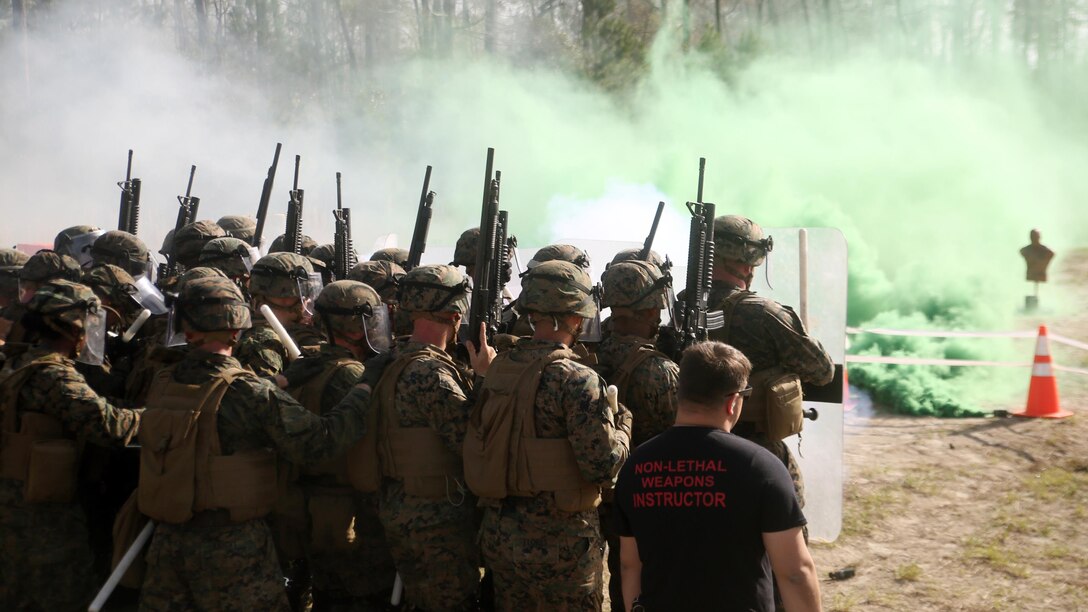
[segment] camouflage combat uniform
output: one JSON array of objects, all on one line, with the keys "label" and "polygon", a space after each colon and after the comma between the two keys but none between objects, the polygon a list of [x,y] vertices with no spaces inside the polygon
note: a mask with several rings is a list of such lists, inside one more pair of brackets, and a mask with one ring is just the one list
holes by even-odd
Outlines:
[{"label": "camouflage combat uniform", "polygon": [[[270,325],[262,319],[255,320],[254,326],[243,334],[235,350],[236,357],[244,366],[259,376],[271,376],[283,371],[288,363],[288,353],[282,341]],[[319,331],[311,326],[299,324],[286,324],[285,328],[300,350],[304,348],[312,349],[324,341]]]},{"label": "camouflage combat uniform", "polygon": [[[85,608],[93,594],[94,582],[91,551],[84,511],[78,500],[29,503],[24,496],[24,476],[9,473],[14,467],[9,454],[10,435],[5,431],[3,446],[5,458],[0,486],[0,610],[76,610]],[[53,437],[105,446],[123,446],[135,435],[140,421],[139,411],[116,407],[95,393],[76,370],[71,359],[44,347],[33,347],[8,363],[1,375],[0,394],[3,412],[14,407],[15,427],[27,427],[27,414],[38,413],[56,419],[60,428]],[[30,366],[28,376],[14,397],[10,396],[20,375],[13,373],[22,366]],[[87,296],[93,296],[90,289],[69,283],[73,287],[81,287]]]},{"label": "camouflage combat uniform", "polygon": [[[147,553],[147,569],[141,595],[140,610],[236,609],[241,610],[288,610],[281,570],[269,528],[263,517],[231,523],[229,511],[213,509],[195,512],[189,521],[159,524]],[[247,374],[235,378],[223,394],[215,421],[222,456],[269,449],[297,464],[316,463],[341,453],[361,437],[365,426],[361,409],[366,392],[355,388],[325,416],[316,416],[270,382]],[[240,292],[228,279],[208,278],[185,284],[178,303],[194,312],[188,319],[204,322],[215,319],[216,312],[229,307],[201,302],[199,298],[229,296],[232,320],[210,324],[208,329],[240,329],[249,325],[249,316]],[[242,368],[237,359],[195,348],[172,371],[170,380],[185,384],[203,384],[229,370]]]}]

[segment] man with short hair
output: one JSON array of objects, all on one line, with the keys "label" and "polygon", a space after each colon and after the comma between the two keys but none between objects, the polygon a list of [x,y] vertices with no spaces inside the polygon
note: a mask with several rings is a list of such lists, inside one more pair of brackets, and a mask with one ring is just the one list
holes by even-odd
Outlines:
[{"label": "man with short hair", "polygon": [[684,351],[679,370],[677,419],[673,427],[638,447],[620,472],[615,499],[621,544],[622,583],[627,610],[637,601],[647,610],[774,610],[772,567],[786,608],[792,612],[821,609],[815,567],[805,543],[801,527],[806,523],[786,467],[770,452],[729,432],[740,417],[744,399],[751,391],[747,384],[752,365],[741,352],[723,343],[712,341],[695,344]]}]

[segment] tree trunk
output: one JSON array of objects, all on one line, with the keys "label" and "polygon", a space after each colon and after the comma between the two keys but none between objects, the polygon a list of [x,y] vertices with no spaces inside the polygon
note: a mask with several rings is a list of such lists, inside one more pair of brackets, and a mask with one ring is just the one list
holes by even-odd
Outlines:
[{"label": "tree trunk", "polygon": [[206,49],[207,43],[207,13],[205,0],[194,0],[194,6],[197,24],[198,46],[202,52]]},{"label": "tree trunk", "polygon": [[485,50],[489,53],[494,53],[496,49],[497,30],[497,8],[496,6],[497,0],[486,0],[485,11],[485,31],[484,42]]},{"label": "tree trunk", "polygon": [[335,0],[335,6],[343,40],[348,58],[349,67],[353,72],[357,66],[352,37],[344,16],[342,8],[341,0]]}]

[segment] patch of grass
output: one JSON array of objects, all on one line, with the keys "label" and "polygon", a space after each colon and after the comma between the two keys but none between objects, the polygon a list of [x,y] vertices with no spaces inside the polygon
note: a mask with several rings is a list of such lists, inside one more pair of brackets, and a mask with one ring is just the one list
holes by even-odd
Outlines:
[{"label": "patch of grass", "polygon": [[1065,499],[1074,498],[1088,487],[1088,474],[1081,472],[1075,472],[1057,467],[1051,467],[1028,477],[1026,483],[1029,489],[1036,498],[1051,501],[1058,499]]},{"label": "patch of grass", "polygon": [[909,491],[923,495],[934,495],[939,491],[939,487],[932,477],[932,474],[912,474],[903,478],[902,487]]},{"label": "patch of grass", "polygon": [[1047,537],[1051,535],[1053,530],[1053,526],[1041,520],[1043,519],[1032,519],[1022,516],[1009,517],[1005,515],[996,517],[997,525],[1005,531],[1006,535],[1014,533],[1027,535]]},{"label": "patch of grass", "polygon": [[894,487],[887,485],[870,484],[863,486],[856,486],[846,490],[842,534],[846,536],[865,535],[871,534],[876,525],[889,515],[900,501],[900,497]]},{"label": "patch of grass", "polygon": [[909,563],[898,567],[895,572],[895,577],[897,581],[915,582],[919,580],[924,570],[917,563]]},{"label": "patch of grass", "polygon": [[965,541],[965,554],[967,558],[982,561],[994,569],[1016,578],[1027,578],[1029,574],[1028,568],[1015,562],[1015,555],[1005,548],[1003,538],[996,538],[995,541],[985,542],[973,537]]},{"label": "patch of grass", "polygon": [[841,592],[837,592],[833,597],[827,609],[830,612],[850,612],[855,609],[862,602],[857,596]]},{"label": "patch of grass", "polygon": [[1043,551],[1044,556],[1054,559],[1063,559],[1071,556],[1071,551],[1069,547],[1062,544],[1053,544],[1046,547]]}]

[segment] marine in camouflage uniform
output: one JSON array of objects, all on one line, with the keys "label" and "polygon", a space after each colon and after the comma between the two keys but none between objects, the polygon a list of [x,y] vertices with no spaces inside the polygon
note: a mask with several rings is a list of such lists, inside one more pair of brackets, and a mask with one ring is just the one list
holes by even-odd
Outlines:
[{"label": "marine in camouflage uniform", "polygon": [[96,263],[106,263],[118,266],[135,278],[148,275],[151,261],[149,251],[145,243],[135,235],[119,230],[112,230],[106,232],[95,240],[91,250],[92,257]]},{"label": "marine in camouflage uniform", "polygon": [[82,270],[77,261],[69,256],[49,250],[40,250],[28,259],[18,271],[19,303],[10,305],[4,316],[11,317],[12,325],[4,341],[9,344],[33,344],[37,339],[22,325],[21,318],[27,310],[26,306],[39,287],[52,280],[65,280],[78,283],[81,278]]},{"label": "marine in camouflage uniform", "polygon": [[[73,358],[85,358],[90,352],[79,352],[93,320],[105,317],[92,290],[80,284],[59,280],[42,285],[28,303],[28,323],[44,343],[34,346],[7,365],[0,376],[0,408],[3,412],[2,466],[0,472],[0,608],[7,610],[85,610],[93,593],[92,557],[84,511],[75,496],[79,449],[83,443],[121,447],[135,435],[140,421],[139,411],[120,408],[95,393],[75,369]],[[37,456],[29,449],[46,444],[69,451],[71,464],[47,480],[53,491],[32,490],[31,481],[42,477]],[[46,440],[20,450],[19,439],[30,436]]]},{"label": "marine in camouflage uniform", "polygon": [[[523,278],[535,267],[543,263],[556,260],[569,262],[588,272],[591,265],[590,257],[581,249],[573,245],[561,244],[554,244],[543,247],[536,252],[526,265],[527,270],[521,274]],[[516,315],[509,326],[509,333],[496,338],[496,346],[501,353],[515,344],[518,338],[531,336],[533,332],[525,312],[520,306],[518,300],[512,303],[512,313]],[[585,358],[589,356],[589,351],[580,343],[573,348],[581,357]],[[592,364],[593,359],[588,359],[587,363]]]},{"label": "marine in camouflage uniform", "polygon": [[97,238],[104,234],[104,231],[96,227],[87,225],[77,225],[65,229],[58,233],[54,240],[53,251],[73,258],[84,268],[92,262],[92,247]]},{"label": "marine in camouflage uniform", "polygon": [[[288,252],[285,246],[286,238],[286,234],[279,234],[272,242],[267,253]],[[313,249],[318,246],[315,240],[308,236],[304,235],[301,237],[300,254],[307,257]]]},{"label": "marine in camouflage uniform", "polygon": [[2,346],[17,316],[21,316],[19,306],[19,284],[18,273],[29,258],[25,253],[12,249],[0,249],[0,346]]},{"label": "marine in camouflage uniform", "polygon": [[[309,515],[306,522],[315,534],[306,534],[306,546],[312,580],[314,612],[333,610],[384,610],[394,581],[396,570],[378,515],[378,494],[355,491],[348,482],[346,458],[337,458],[323,464],[302,469],[299,481]],[[289,387],[288,391],[314,414],[327,414],[360,381],[364,373],[363,360],[389,348],[391,339],[387,312],[376,292],[362,283],[344,280],[333,283],[323,289],[316,303],[317,317],[329,339],[315,355],[297,361],[286,369],[289,378],[302,368],[312,368],[314,361],[321,372],[302,385]],[[329,534],[340,534],[333,542]]]},{"label": "marine in camouflage uniform", "polygon": [[370,258],[371,261],[389,261],[395,263],[403,268],[407,266],[408,259],[410,254],[408,250],[402,248],[392,247],[388,247],[375,251]]},{"label": "marine in camouflage uniform", "polygon": [[250,245],[255,235],[256,227],[256,219],[252,217],[243,215],[225,215],[216,222],[229,236],[243,241]]},{"label": "marine in camouflage uniform", "polygon": [[[671,280],[652,263],[631,258],[612,262],[602,275],[603,294],[602,305],[611,309],[610,319],[612,331],[597,347],[598,371],[609,383],[618,386],[619,401],[631,410],[633,417],[631,449],[669,428],[674,423],[678,402],[676,395],[679,369],[677,364],[654,348],[653,341],[661,322],[661,310],[666,306],[666,291]],[[622,606],[623,598],[620,579],[619,537],[613,524],[614,507],[608,490],[599,509],[602,530],[608,543],[609,597],[614,607]]]},{"label": "marine in camouflage uniform", "polygon": [[[575,505],[562,499],[558,490],[521,491],[501,498],[480,496],[484,512],[480,541],[485,560],[495,577],[496,608],[500,610],[600,610],[602,603],[603,543],[595,502],[599,502],[600,487],[609,487],[629,453],[631,413],[621,405],[615,413],[606,401],[605,382],[594,370],[566,356],[544,365],[530,410],[536,439],[567,440],[577,474],[575,481],[565,484],[580,492]],[[519,302],[535,326],[534,337],[520,341],[513,349],[498,356],[492,365],[472,421],[481,410],[481,423],[486,422],[493,387],[513,364],[528,364],[566,350],[577,340],[583,320],[595,316],[597,308],[587,273],[579,266],[563,261],[550,261],[534,266],[523,278]],[[507,481],[520,477],[521,469],[506,465]],[[477,460],[471,461],[466,445],[466,471],[477,469]],[[469,436],[487,438],[490,433],[474,427]],[[518,445],[529,445],[523,431]]]},{"label": "marine in camouflage uniform", "polygon": [[[808,336],[800,319],[791,308],[768,298],[749,293],[733,307],[731,324],[726,328],[709,331],[709,338],[727,343],[741,351],[751,361],[753,374],[776,366],[795,374],[804,382],[817,385],[827,384],[834,378],[834,362],[816,339]],[[761,227],[749,219],[734,214],[714,219],[715,258],[708,310],[722,309],[730,295],[747,290],[756,268],[762,263],[773,247],[773,241],[765,236]],[[755,424],[742,419],[733,429],[733,433],[759,444],[773,453],[786,465],[793,479],[799,503],[804,507],[804,483],[798,464],[783,440],[771,440],[765,433],[756,429]]]},{"label": "marine in camouflage uniform", "polygon": [[392,317],[395,336],[409,335],[413,329],[410,315],[398,309],[398,294],[401,281],[405,275],[405,270],[399,265],[391,261],[375,261],[358,262],[349,272],[347,279],[365,283],[375,290],[387,306]]},{"label": "marine in camouflage uniform", "polygon": [[213,239],[227,237],[226,232],[214,222],[209,220],[201,220],[186,225],[176,232],[173,244],[175,260],[181,266],[183,270],[199,266],[201,254],[205,245]]},{"label": "marine in camouflage uniform", "polygon": [[[468,311],[468,279],[453,266],[425,265],[415,268],[402,279],[399,300],[400,308],[412,316],[413,335],[400,339],[389,357],[368,364],[367,381],[376,381],[369,410],[380,410],[379,422],[396,424],[380,426],[378,437],[383,477],[379,514],[411,607],[432,612],[474,610],[479,580],[479,553],[475,544],[475,498],[466,490],[460,457],[473,396],[471,374],[461,369],[445,352],[456,340],[462,316]],[[395,436],[407,431],[426,436],[431,450],[422,461],[431,463],[424,477],[405,470],[403,464],[410,462],[412,453],[424,451],[400,446]],[[473,361],[479,375],[484,373],[493,354],[485,345]]]},{"label": "marine in camouflage uniform", "polygon": [[214,238],[203,245],[198,262],[202,266],[212,267],[218,269],[239,286],[247,300],[250,298],[249,290],[250,270],[259,258],[259,253],[247,243],[237,238],[230,237]]},{"label": "marine in camouflage uniform", "polygon": [[[183,512],[194,511],[190,519],[178,522],[159,522],[146,555],[147,567],[141,594],[141,611],[210,609],[229,610],[288,610],[283,580],[268,524],[260,517],[234,522],[228,509],[182,507]],[[272,382],[242,373],[230,383],[220,401],[214,423],[222,456],[271,451],[298,464],[316,463],[342,453],[362,436],[364,427],[362,407],[366,392],[355,388],[324,416],[314,415]],[[191,345],[190,353],[166,375],[168,382],[202,385],[228,372],[238,372],[242,365],[230,355],[240,330],[250,326],[250,311],[237,287],[226,278],[211,277],[185,282],[176,304],[178,319]],[[150,428],[157,409],[168,413],[151,402],[144,421]],[[140,437],[144,454],[163,442]],[[141,497],[141,511],[154,517]],[[300,380],[287,379],[287,384],[302,384]]]},{"label": "marine in camouflage uniform", "polygon": [[312,288],[313,267],[307,258],[293,253],[275,252],[263,257],[255,263],[251,271],[250,288],[254,325],[243,334],[235,352],[236,358],[246,367],[260,376],[271,376],[283,371],[287,363],[288,353],[279,337],[260,313],[260,307],[265,304],[269,305],[298,347],[317,347],[323,340],[319,331],[307,322],[312,314],[312,300],[316,295]]}]

